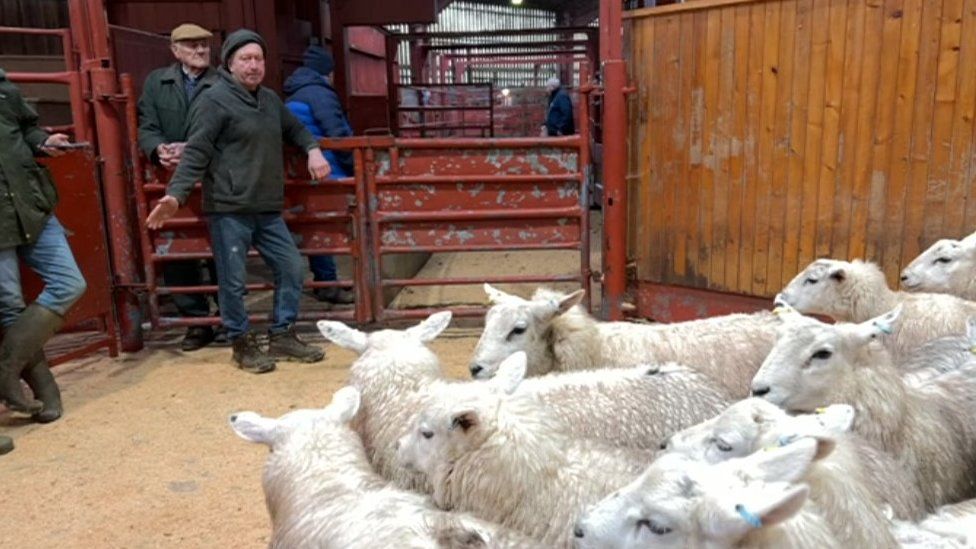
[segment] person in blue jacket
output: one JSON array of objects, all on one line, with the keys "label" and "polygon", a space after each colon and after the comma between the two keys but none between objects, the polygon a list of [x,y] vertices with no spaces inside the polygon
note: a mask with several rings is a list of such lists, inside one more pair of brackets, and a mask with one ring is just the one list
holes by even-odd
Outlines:
[{"label": "person in blue jacket", "polygon": [[[289,109],[317,139],[347,137],[353,135],[352,129],[337,93],[330,83],[335,63],[328,51],[317,45],[310,45],[303,54],[303,66],[298,68],[289,76],[284,85],[284,91],[287,96],[286,105]],[[351,151],[339,151],[325,150],[324,155],[332,170],[330,178],[337,179],[354,176],[354,168]],[[309,256],[309,263],[315,281],[337,281],[336,263],[331,255]],[[345,287],[316,288],[314,294],[318,300],[338,304],[349,304],[354,302],[354,293]]]},{"label": "person in blue jacket", "polygon": [[560,136],[576,134],[575,130],[572,101],[567,91],[562,88],[558,78],[552,77],[546,82],[546,88],[549,93],[548,106],[545,124],[541,129],[541,136]]}]

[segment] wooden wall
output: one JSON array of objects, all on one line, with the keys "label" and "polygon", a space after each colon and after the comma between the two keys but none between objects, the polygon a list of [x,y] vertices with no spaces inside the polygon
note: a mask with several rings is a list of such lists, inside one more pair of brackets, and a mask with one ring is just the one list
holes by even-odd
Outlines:
[{"label": "wooden wall", "polygon": [[631,202],[629,251],[637,262],[639,280],[771,297],[814,258],[866,258],[881,263],[892,285],[897,285],[898,273],[917,253],[939,238],[960,236],[976,230],[976,145],[973,132],[976,101],[976,0],[701,0],[690,3],[628,12],[625,24],[630,49],[629,72],[638,89],[630,101],[629,179]]}]

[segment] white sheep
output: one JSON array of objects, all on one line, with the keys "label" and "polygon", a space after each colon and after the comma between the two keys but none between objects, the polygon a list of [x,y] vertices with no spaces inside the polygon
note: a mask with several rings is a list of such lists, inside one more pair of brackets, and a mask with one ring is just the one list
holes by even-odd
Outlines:
[{"label": "white sheep", "polygon": [[697,462],[680,455],[665,455],[656,461],[636,480],[606,498],[583,515],[574,528],[576,549],[636,549],[650,547],[675,548],[810,548],[843,547],[826,522],[807,501],[809,487],[799,482],[806,474],[818,453],[818,443],[811,438],[803,438],[785,446],[716,464]]},{"label": "white sheep", "polygon": [[651,453],[614,449],[595,442],[572,439],[551,428],[556,419],[533,397],[513,395],[525,372],[526,362],[525,353],[517,353],[502,363],[495,378],[482,383],[482,391],[475,395],[450,391],[440,395],[421,415],[411,432],[401,440],[399,458],[403,464],[425,473],[433,485],[433,499],[440,508],[470,512],[480,518],[515,529],[551,546],[567,546],[571,535],[571,525],[581,510],[637,476],[650,461]]},{"label": "white sheep", "polygon": [[776,316],[768,312],[730,315],[674,324],[641,324],[626,322],[598,322],[578,306],[584,294],[582,289],[567,296],[540,288],[530,301],[502,292],[485,283],[485,290],[493,304],[486,315],[484,331],[475,349],[470,368],[475,378],[490,378],[500,362],[515,351],[525,351],[529,358],[529,376],[538,376],[554,371],[569,371],[675,362],[698,370],[718,383],[731,398],[747,397],[749,381],[775,340]]},{"label": "white sheep", "polygon": [[823,439],[836,446],[829,456],[814,465],[805,480],[811,486],[811,499],[819,504],[824,516],[835,532],[848,546],[864,546],[867,541],[890,538],[885,518],[881,513],[881,504],[889,504],[899,519],[918,519],[925,515],[925,504],[914,484],[914,476],[893,458],[857,436],[848,435],[856,413],[850,405],[832,405],[812,414],[792,416],[770,402],[755,397],[735,403],[715,418],[677,433],[669,439],[664,453],[676,453],[709,463],[716,463],[743,456],[805,436]]},{"label": "white sheep", "polygon": [[439,359],[425,344],[434,339],[449,325],[452,315],[447,311],[434,314],[419,324],[406,330],[382,330],[368,334],[334,321],[320,321],[317,325],[322,334],[331,341],[360,355],[350,368],[349,383],[361,391],[362,397],[362,412],[353,425],[361,436],[371,461],[382,476],[395,482],[403,488],[424,490],[424,478],[416,473],[395,466],[395,443],[411,426],[422,404],[422,399],[418,391],[431,381],[442,377]]},{"label": "white sheep", "polygon": [[972,301],[976,301],[976,232],[965,240],[942,239],[938,241],[923,252],[908,265],[901,273],[901,284],[904,289],[911,292],[926,292],[951,294]]},{"label": "white sheep", "polygon": [[976,547],[976,499],[967,501],[942,507],[919,523],[897,520],[892,520],[894,533],[902,547],[915,549],[930,548],[971,548]]},{"label": "white sheep", "polygon": [[906,383],[884,346],[874,340],[894,329],[900,313],[896,310],[859,324],[824,324],[815,319],[792,313],[782,329],[782,335],[752,382],[753,394],[793,412],[809,412],[832,403],[847,403],[855,408],[854,431],[896,458],[906,470],[915,472],[914,485],[923,496],[928,510],[976,495],[976,426],[972,420],[976,393],[976,368],[961,368],[932,378],[923,383]]},{"label": "white sheep", "polygon": [[967,331],[965,335],[954,335],[935,339],[924,344],[911,352],[898,362],[899,369],[903,371],[906,381],[917,384],[947,372],[963,368],[976,367],[976,317],[971,317],[967,323]]},{"label": "white sheep", "polygon": [[253,412],[241,412],[230,417],[230,425],[237,434],[246,440],[267,445],[272,450],[264,468],[263,485],[267,507],[273,523],[273,532],[270,548],[312,547],[344,549],[386,547],[432,548],[453,547],[532,547],[533,543],[525,537],[468,516],[444,512],[435,508],[427,497],[398,489],[374,472],[367,459],[361,440],[348,424],[359,408],[360,396],[356,388],[346,387],[336,392],[330,405],[322,409],[306,409],[290,412],[276,419],[263,417]]},{"label": "white sheep", "polygon": [[[518,387],[515,394],[536,396],[552,416],[562,431],[575,438],[601,441],[612,446],[640,449],[657,449],[662,441],[676,431],[707,419],[724,409],[731,402],[713,381],[698,372],[674,363],[661,365],[647,365],[623,369],[595,370],[551,374],[524,380]],[[473,382],[476,387],[483,382]]]},{"label": "white sheep", "polygon": [[945,294],[911,293],[891,290],[878,266],[870,262],[822,259],[813,262],[792,280],[780,294],[785,302],[802,313],[826,315],[838,321],[851,322],[862,322],[881,315],[899,305],[903,307],[902,321],[892,336],[891,349],[898,360],[923,343],[940,337],[965,333],[967,319],[976,314],[976,303]]}]

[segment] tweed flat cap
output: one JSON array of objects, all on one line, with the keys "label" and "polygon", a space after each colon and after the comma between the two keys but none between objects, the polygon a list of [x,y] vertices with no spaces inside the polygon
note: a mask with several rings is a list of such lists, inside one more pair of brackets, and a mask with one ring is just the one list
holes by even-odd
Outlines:
[{"label": "tweed flat cap", "polygon": [[212,33],[197,25],[190,23],[186,23],[178,26],[171,31],[171,42],[176,42],[186,40],[208,39],[212,37]]}]

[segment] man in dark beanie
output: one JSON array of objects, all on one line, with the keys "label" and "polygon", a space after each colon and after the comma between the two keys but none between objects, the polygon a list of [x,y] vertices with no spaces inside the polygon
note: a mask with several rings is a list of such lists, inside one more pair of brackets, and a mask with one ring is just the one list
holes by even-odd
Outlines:
[{"label": "man in dark beanie", "polygon": [[[331,84],[334,62],[332,56],[323,48],[317,45],[310,45],[303,54],[303,66],[295,70],[283,86],[287,96],[286,105],[292,112],[316,138],[338,138],[351,136],[353,133],[337,93]],[[325,150],[325,156],[332,170],[331,178],[336,179],[352,176],[354,171],[352,155],[349,151],[339,151]],[[315,281],[337,281],[336,263],[331,255],[309,256],[309,263]],[[321,301],[337,304],[349,304],[354,302],[354,293],[345,287],[316,288],[314,296]]]},{"label": "man in dark beanie", "polygon": [[[282,151],[284,139],[308,152],[308,170],[316,180],[325,180],[331,171],[315,139],[291,113],[273,91],[261,86],[265,73],[265,44],[260,35],[242,28],[230,34],[223,45],[218,80],[190,107],[188,140],[179,165],[168,185],[167,192],[146,220],[149,228],[158,229],[185,204],[196,180],[202,182],[202,210],[208,219],[218,279],[221,317],[233,346],[233,359],[240,368],[253,373],[264,373],[275,369],[275,358],[305,362],[319,362],[324,356],[322,349],[304,343],[294,331],[304,277],[302,259],[281,214],[284,202],[284,169]],[[255,333],[251,331],[244,301],[247,252],[253,245],[274,274],[275,288],[273,317],[267,353],[260,347]]]}]

